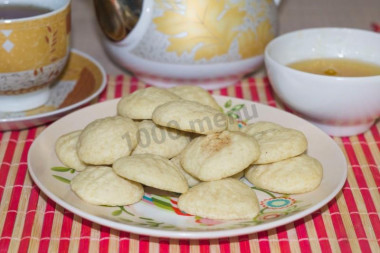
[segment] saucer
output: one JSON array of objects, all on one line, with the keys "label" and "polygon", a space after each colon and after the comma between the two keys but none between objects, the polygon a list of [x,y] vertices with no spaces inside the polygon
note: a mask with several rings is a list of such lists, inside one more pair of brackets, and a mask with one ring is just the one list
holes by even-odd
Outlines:
[{"label": "saucer", "polygon": [[51,87],[50,95],[48,101],[43,105],[37,108],[31,110],[18,112],[0,112],[0,131],[23,129],[47,123],[53,121],[74,110],[88,103],[99,95],[104,89],[106,85],[106,75],[102,66],[92,57],[76,49],[71,49],[69,61],[62,74],[58,79]]}]

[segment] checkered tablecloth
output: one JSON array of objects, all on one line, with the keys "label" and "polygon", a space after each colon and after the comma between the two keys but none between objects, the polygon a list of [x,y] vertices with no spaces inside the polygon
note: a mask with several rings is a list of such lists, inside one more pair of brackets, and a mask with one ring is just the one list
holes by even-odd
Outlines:
[{"label": "checkered tablecloth", "polygon": [[[86,220],[64,209],[48,198],[32,181],[27,171],[27,153],[34,139],[43,131],[46,126],[42,126],[20,131],[0,132],[0,252],[103,252],[244,252],[379,252],[380,228],[379,212],[380,208],[380,151],[380,122],[378,121],[370,130],[361,135],[334,139],[348,159],[348,179],[340,193],[324,207],[313,213],[292,223],[262,232],[235,237],[206,240],[183,240],[149,237],[115,230]],[[259,75],[242,80],[234,86],[214,91],[214,94],[243,98],[286,110],[281,102],[276,98],[266,76]],[[96,102],[100,102],[130,93],[146,86],[135,78],[125,75],[109,76],[107,87]]]}]

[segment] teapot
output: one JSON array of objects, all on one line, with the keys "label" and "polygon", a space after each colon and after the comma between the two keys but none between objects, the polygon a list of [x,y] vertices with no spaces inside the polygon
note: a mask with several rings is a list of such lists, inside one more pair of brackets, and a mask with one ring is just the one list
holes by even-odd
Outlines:
[{"label": "teapot", "polygon": [[264,48],[270,40],[274,38],[277,32],[276,4],[271,0],[94,0],[95,10],[98,22],[104,34],[103,39],[104,48],[114,61],[133,73],[141,80],[149,84],[162,87],[168,87],[187,84],[200,86],[207,89],[215,89],[230,85],[238,81],[243,75],[255,71],[262,65]]}]

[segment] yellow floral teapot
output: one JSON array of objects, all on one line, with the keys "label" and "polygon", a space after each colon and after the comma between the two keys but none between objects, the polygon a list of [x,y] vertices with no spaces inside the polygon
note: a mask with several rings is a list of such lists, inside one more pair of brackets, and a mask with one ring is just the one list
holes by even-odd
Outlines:
[{"label": "yellow floral teapot", "polygon": [[110,56],[118,63],[135,74],[142,80],[150,84],[167,87],[184,84],[192,84],[199,85],[207,89],[220,88],[237,82],[243,75],[253,71],[262,65],[265,45],[276,35],[276,7],[272,0],[119,0],[93,0],[99,24],[104,33],[104,45]]}]

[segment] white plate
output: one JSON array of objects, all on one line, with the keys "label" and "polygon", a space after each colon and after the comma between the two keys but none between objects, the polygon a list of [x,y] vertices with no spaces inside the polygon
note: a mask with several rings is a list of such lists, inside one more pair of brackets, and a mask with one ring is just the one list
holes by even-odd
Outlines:
[{"label": "white plate", "polygon": [[0,131],[23,129],[47,123],[57,119],[79,107],[85,105],[100,94],[104,89],[106,85],[106,75],[102,66],[92,57],[76,49],[72,49],[70,53],[70,58],[63,72],[51,87],[48,101],[42,106],[32,110],[19,112],[0,112]]},{"label": "white plate", "polygon": [[[253,220],[238,220],[226,221],[205,219],[200,217],[184,215],[178,209],[176,205],[176,196],[162,196],[150,189],[145,195],[143,201],[127,207],[107,207],[88,204],[77,197],[70,189],[69,184],[59,181],[56,177],[70,179],[76,174],[69,171],[63,172],[51,170],[52,167],[62,166],[55,154],[54,147],[56,139],[60,136],[68,132],[84,128],[87,124],[95,119],[116,114],[117,99],[93,105],[70,114],[50,125],[33,143],[28,156],[29,171],[34,181],[43,192],[50,198],[66,209],[78,215],[94,222],[120,230],[153,236],[177,238],[208,238],[227,237],[256,232],[269,229],[295,221],[317,210],[329,202],[341,189],[346,179],[347,173],[347,167],[346,160],[341,150],[332,139],[316,127],[304,120],[286,112],[267,106],[249,101],[229,97],[215,96],[219,104],[223,106],[225,111],[238,117],[247,119],[251,122],[262,120],[275,122],[287,127],[295,128],[303,132],[307,137],[309,144],[307,153],[316,158],[322,163],[324,176],[319,188],[312,192],[304,194],[286,196],[255,190],[260,201],[261,213]],[[240,108],[241,103],[244,107]]]}]

